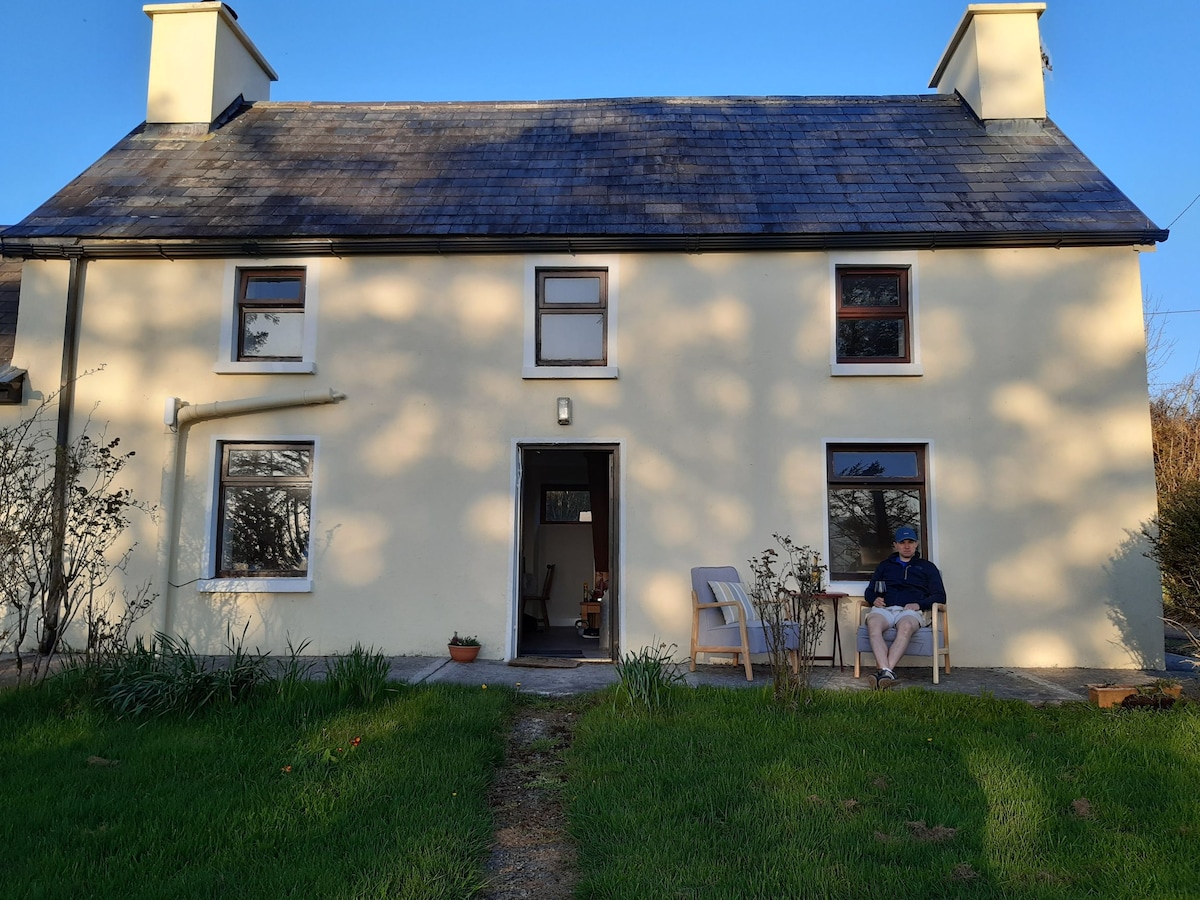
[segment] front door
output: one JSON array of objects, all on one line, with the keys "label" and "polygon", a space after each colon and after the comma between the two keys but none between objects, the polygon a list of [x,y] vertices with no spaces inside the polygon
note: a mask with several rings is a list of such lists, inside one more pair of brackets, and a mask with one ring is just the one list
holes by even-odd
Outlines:
[{"label": "front door", "polygon": [[519,444],[517,466],[517,584],[514,644],[517,656],[563,657],[591,661],[610,661],[618,656],[619,627],[617,511],[618,451],[613,444],[571,444]]}]

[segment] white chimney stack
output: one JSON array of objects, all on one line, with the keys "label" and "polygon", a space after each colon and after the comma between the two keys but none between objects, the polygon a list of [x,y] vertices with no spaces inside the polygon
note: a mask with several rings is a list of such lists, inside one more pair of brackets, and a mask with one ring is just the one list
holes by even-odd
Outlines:
[{"label": "white chimney stack", "polygon": [[1046,8],[1045,2],[969,4],[928,85],[941,93],[959,93],[983,122],[1001,120],[1044,120],[1046,115],[1042,52],[1037,21]]},{"label": "white chimney stack", "polygon": [[148,5],[142,9],[152,20],[152,42],[146,119],[148,123],[181,124],[188,123],[211,124],[240,95],[247,101],[270,99],[270,82],[278,80],[276,73],[237,23],[234,11],[220,0]]}]

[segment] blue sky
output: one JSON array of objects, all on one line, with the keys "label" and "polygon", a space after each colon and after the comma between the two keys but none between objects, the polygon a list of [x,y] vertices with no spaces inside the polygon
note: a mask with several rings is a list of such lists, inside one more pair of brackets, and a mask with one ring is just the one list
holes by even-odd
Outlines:
[{"label": "blue sky", "polygon": [[[280,75],[271,97],[280,100],[429,100],[648,96],[925,94],[930,76],[967,5],[966,0],[790,0],[607,0],[603,3],[527,0],[231,0],[241,24]],[[1200,191],[1200,5],[1187,0],[1048,0],[1040,29],[1054,70],[1046,74],[1049,115],[1160,228],[1173,224],[1170,240],[1142,258],[1143,286],[1172,349],[1154,380],[1170,383],[1200,368],[1200,292],[1194,268],[1200,261],[1200,201],[1184,212]],[[139,0],[1,0],[0,49],[5,85],[0,131],[0,225],[19,221],[144,119],[150,24]]]}]

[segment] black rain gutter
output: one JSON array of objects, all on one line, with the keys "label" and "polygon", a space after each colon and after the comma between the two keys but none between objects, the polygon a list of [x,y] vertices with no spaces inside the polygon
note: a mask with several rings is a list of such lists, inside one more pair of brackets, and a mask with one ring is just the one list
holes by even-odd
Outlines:
[{"label": "black rain gutter", "polygon": [[534,235],[337,237],[154,239],[122,240],[0,237],[0,256],[30,259],[123,258],[188,259],[230,257],[260,257],[540,253],[680,252],[687,253],[772,251],[871,250],[920,250],[1002,248],[1144,246],[1168,240],[1168,229],[1147,228],[1136,230],[1087,231],[899,233],[859,232],[850,233],[689,235]]}]

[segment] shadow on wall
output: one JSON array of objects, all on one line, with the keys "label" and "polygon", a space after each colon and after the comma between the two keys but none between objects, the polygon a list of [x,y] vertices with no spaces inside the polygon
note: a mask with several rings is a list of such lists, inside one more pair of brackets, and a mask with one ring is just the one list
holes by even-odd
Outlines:
[{"label": "shadow on wall", "polygon": [[[1126,529],[1126,537],[1118,547],[1105,569],[1112,587],[1106,600],[1109,606],[1108,618],[1121,632],[1124,647],[1138,667],[1145,669],[1157,669],[1163,667],[1163,632],[1161,626],[1162,609],[1159,605],[1155,623],[1146,623],[1144,617],[1136,614],[1140,611],[1137,594],[1144,581],[1145,568],[1149,564],[1147,554],[1149,543],[1140,531],[1134,532]],[[1135,615],[1131,619],[1131,607]]]}]

